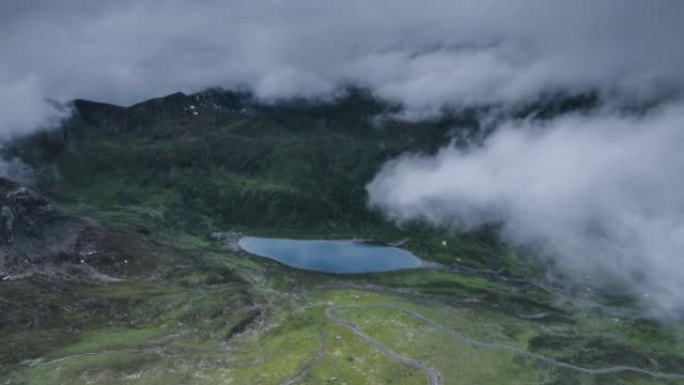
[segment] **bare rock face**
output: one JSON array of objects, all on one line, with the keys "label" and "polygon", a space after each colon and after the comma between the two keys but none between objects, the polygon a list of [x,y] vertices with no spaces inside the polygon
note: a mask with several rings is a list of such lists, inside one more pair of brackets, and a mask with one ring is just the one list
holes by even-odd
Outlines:
[{"label": "bare rock face", "polygon": [[87,228],[87,223],[82,219],[69,215],[32,190],[0,177],[0,279],[26,271],[36,264],[47,263],[66,258],[75,255],[81,233]]}]

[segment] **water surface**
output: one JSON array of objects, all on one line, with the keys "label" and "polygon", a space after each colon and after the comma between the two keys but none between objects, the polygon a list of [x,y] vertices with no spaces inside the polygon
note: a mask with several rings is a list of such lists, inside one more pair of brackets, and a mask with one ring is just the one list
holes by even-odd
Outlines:
[{"label": "water surface", "polygon": [[238,242],[241,248],[250,253],[275,260],[292,267],[331,273],[361,273],[380,272],[419,267],[423,262],[408,251],[398,248],[377,244],[360,242],[348,240],[303,240],[277,239],[253,237],[244,237]]}]

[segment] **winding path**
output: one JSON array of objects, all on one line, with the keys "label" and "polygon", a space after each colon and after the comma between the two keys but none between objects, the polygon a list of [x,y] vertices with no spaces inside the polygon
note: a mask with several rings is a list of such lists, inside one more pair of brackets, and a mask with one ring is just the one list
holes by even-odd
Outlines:
[{"label": "winding path", "polygon": [[292,385],[303,382],[307,377],[311,369],[316,363],[322,359],[325,353],[326,349],[326,345],[324,340],[322,336],[319,336],[319,347],[316,353],[303,365],[303,369],[295,376],[287,379],[279,385]]},{"label": "winding path", "polygon": [[402,355],[388,348],[378,341],[368,335],[355,324],[340,317],[335,312],[335,310],[340,308],[359,307],[355,305],[339,305],[335,306],[331,306],[325,309],[326,316],[334,321],[338,324],[348,329],[367,342],[376,349],[389,357],[406,365],[412,367],[425,371],[428,375],[430,385],[443,385],[443,380],[439,371],[425,363]]},{"label": "winding path", "polygon": [[555,366],[591,375],[601,375],[625,372],[631,372],[646,375],[657,379],[678,380],[684,379],[684,374],[657,372],[630,366],[622,365],[596,369],[582,367],[567,363],[511,346],[497,343],[483,342],[466,336],[461,333],[441,325],[419,313],[393,304],[374,304],[370,305],[352,304],[350,305],[335,305],[327,307],[325,311],[326,316],[342,326],[347,328],[377,349],[391,358],[416,368],[426,371],[430,379],[429,385],[442,385],[443,381],[440,373],[434,368],[422,362],[401,355],[391,350],[365,333],[355,324],[340,317],[335,313],[335,309],[364,308],[376,307],[393,309],[420,320],[425,323],[448,334],[466,344],[473,346],[490,349],[504,350]]}]

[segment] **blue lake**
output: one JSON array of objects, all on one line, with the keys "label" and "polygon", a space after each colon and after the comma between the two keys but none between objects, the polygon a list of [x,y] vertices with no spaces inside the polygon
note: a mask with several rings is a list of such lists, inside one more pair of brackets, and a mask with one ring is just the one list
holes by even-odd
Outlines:
[{"label": "blue lake", "polygon": [[394,247],[348,240],[302,240],[276,239],[253,237],[245,237],[239,240],[239,246],[249,253],[275,260],[292,267],[323,272],[346,274],[380,272],[419,267],[423,264],[420,259],[407,251]]}]

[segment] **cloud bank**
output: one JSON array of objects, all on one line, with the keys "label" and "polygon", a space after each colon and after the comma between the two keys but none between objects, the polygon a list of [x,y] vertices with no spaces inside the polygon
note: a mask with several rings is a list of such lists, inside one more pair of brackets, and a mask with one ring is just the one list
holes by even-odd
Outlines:
[{"label": "cloud bank", "polygon": [[579,277],[594,276],[593,284],[627,283],[632,291],[663,313],[674,314],[684,310],[684,163],[684,105],[673,105],[640,118],[604,112],[596,116],[566,116],[546,123],[532,122],[505,123],[480,146],[464,149],[451,146],[443,149],[435,156],[408,155],[388,163],[369,185],[370,203],[397,221],[420,219],[439,226],[448,226],[459,231],[476,229],[487,224],[501,225],[501,234],[508,243],[535,251],[537,255],[554,260],[564,271]]}]

